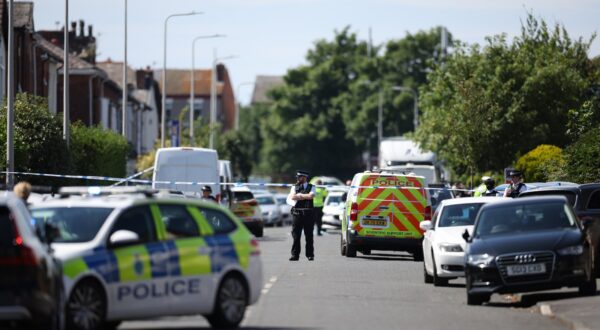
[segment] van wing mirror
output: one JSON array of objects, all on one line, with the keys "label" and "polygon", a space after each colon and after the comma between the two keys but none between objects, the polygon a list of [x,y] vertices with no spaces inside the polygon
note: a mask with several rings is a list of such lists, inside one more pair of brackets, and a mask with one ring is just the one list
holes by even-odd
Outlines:
[{"label": "van wing mirror", "polygon": [[427,220],[423,221],[422,220],[419,224],[420,228],[424,231],[430,230],[432,229],[432,225],[431,221]]},{"label": "van wing mirror", "polygon": [[463,239],[468,243],[471,241],[471,237],[467,229],[466,228],[462,235]]},{"label": "van wing mirror", "polygon": [[44,222],[44,238],[45,242],[49,245],[55,241],[55,240],[61,236],[59,228],[53,224],[48,222]]},{"label": "van wing mirror", "polygon": [[346,202],[347,198],[347,192],[344,192],[342,196],[341,195],[341,200],[344,202]]}]

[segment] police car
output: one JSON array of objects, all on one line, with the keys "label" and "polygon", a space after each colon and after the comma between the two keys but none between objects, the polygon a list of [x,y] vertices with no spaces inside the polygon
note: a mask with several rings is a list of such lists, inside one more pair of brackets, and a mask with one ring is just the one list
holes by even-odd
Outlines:
[{"label": "police car", "polygon": [[242,321],[246,307],[259,299],[262,283],[262,268],[258,243],[239,220],[230,212],[213,203],[192,199],[173,198],[157,195],[155,190],[132,187],[117,189],[77,187],[61,189],[61,195],[79,195],[54,200],[34,206],[32,214],[36,220],[51,223],[60,229],[60,235],[52,246],[56,255],[63,263],[66,300],[65,317],[68,327],[74,329],[93,329],[114,328],[123,320],[172,315],[203,314],[213,327],[236,327]]}]

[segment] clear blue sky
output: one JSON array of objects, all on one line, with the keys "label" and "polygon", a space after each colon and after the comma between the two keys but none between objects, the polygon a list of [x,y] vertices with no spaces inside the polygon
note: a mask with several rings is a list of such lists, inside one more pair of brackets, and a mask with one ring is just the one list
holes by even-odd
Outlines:
[{"label": "clear blue sky", "polygon": [[[528,9],[551,24],[558,22],[564,24],[571,37],[583,37],[587,39],[595,32],[600,30],[600,0],[368,0],[214,0],[210,1],[190,0],[128,0],[128,63],[134,68],[150,67],[163,68],[163,32],[164,20],[169,14],[201,10],[204,15],[172,18],[169,22],[167,67],[172,68],[191,68],[191,42],[197,35],[226,34],[227,38],[201,40],[197,42],[196,68],[210,68],[215,47],[219,56],[236,55],[240,58],[225,61],[235,89],[242,83],[254,81],[256,75],[284,75],[288,69],[303,64],[306,53],[317,39],[332,39],[335,29],[340,30],[348,25],[363,39],[367,40],[370,26],[374,44],[381,44],[388,40],[401,38],[408,32],[413,33],[440,25],[446,26],[455,37],[469,43],[483,43],[486,36],[505,33],[510,37],[516,36]],[[87,24],[92,24],[98,41],[98,60],[112,59],[116,61],[123,61],[124,19],[124,0],[69,0],[69,21],[83,19]],[[64,24],[64,0],[33,0],[35,29],[54,29]],[[241,102],[247,104],[253,87],[242,86],[240,90]],[[600,39],[591,44],[590,56],[600,55]]]}]

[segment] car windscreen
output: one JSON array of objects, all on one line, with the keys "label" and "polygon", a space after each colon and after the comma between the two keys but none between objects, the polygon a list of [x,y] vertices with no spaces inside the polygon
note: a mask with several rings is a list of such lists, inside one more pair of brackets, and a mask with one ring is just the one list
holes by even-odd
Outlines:
[{"label": "car windscreen", "polygon": [[255,198],[260,205],[274,205],[275,203],[274,199],[272,197],[266,196],[259,196]]},{"label": "car windscreen", "polygon": [[469,203],[471,204],[450,205],[444,206],[442,212],[438,221],[438,227],[443,227],[464,226],[473,225],[475,221],[477,214],[483,203]]},{"label": "car windscreen", "polygon": [[285,197],[277,197],[277,202],[280,204],[286,204],[286,202],[287,198]]},{"label": "car windscreen", "polygon": [[67,243],[74,243],[87,242],[93,239],[109,215],[114,209],[110,208],[79,207],[63,207],[59,208],[45,208],[33,209],[31,213],[36,221],[46,223],[51,223],[59,229],[60,235],[54,242]]},{"label": "car windscreen", "polygon": [[331,206],[341,205],[339,204],[342,203],[342,196],[340,195],[331,195],[327,197],[327,200],[326,205]]},{"label": "car windscreen", "polygon": [[537,191],[533,190],[520,197],[539,196],[560,195],[566,197],[568,201],[571,206],[575,206],[577,196],[575,192],[564,190],[542,191]]},{"label": "car windscreen", "polygon": [[239,191],[235,192],[234,193],[234,200],[237,201],[242,201],[249,200],[254,198],[254,195],[250,192],[240,191],[242,192]]},{"label": "car windscreen", "polygon": [[553,230],[569,228],[574,228],[577,226],[573,213],[569,210],[569,206],[561,202],[551,202],[549,203],[521,204],[511,205],[504,205],[482,210],[479,216],[477,225],[475,229],[475,236],[491,236],[543,230]]}]

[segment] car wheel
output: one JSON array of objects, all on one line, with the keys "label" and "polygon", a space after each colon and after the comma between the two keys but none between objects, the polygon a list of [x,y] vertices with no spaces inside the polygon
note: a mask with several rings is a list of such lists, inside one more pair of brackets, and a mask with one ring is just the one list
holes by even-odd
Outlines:
[{"label": "car wheel", "polygon": [[261,227],[257,229],[255,235],[257,237],[263,237],[264,233],[264,227]]},{"label": "car wheel", "polygon": [[428,284],[433,283],[433,277],[427,273],[425,262],[423,264],[424,282],[424,283]]},{"label": "car wheel", "polygon": [[113,330],[117,329],[122,322],[123,321],[109,321],[105,323],[104,330]]},{"label": "car wheel", "polygon": [[106,300],[101,288],[94,280],[85,280],[76,285],[72,291],[66,304],[66,324],[68,329],[85,330],[89,330],[104,329],[106,310]]},{"label": "car wheel", "polygon": [[579,294],[583,296],[591,296],[595,295],[597,290],[596,277],[594,274],[589,280],[580,285],[579,286]]},{"label": "car wheel", "polygon": [[371,250],[369,249],[365,249],[361,251],[363,255],[371,255]]},{"label": "car wheel", "polygon": [[434,256],[432,251],[432,259],[433,271],[433,275],[432,277],[434,286],[447,286],[448,282],[448,279],[439,277],[437,273],[437,267]]},{"label": "car wheel", "polygon": [[340,251],[342,256],[345,256],[346,254],[346,246],[343,239],[343,235],[340,234]]},{"label": "car wheel", "polygon": [[244,316],[247,303],[248,300],[246,288],[242,280],[239,276],[231,275],[227,275],[224,279],[218,289],[213,314],[206,317],[213,328],[233,328],[238,326],[241,322]]},{"label": "car wheel", "polygon": [[490,297],[489,295],[479,294],[469,294],[467,291],[467,304],[470,305],[481,305],[484,303],[489,301]]},{"label": "car wheel", "polygon": [[353,244],[346,243],[346,257],[351,258],[353,258],[357,256],[357,250],[356,246],[352,245]]},{"label": "car wheel", "polygon": [[413,252],[413,260],[419,262],[419,261],[423,261],[423,253],[422,249],[418,249]]}]

